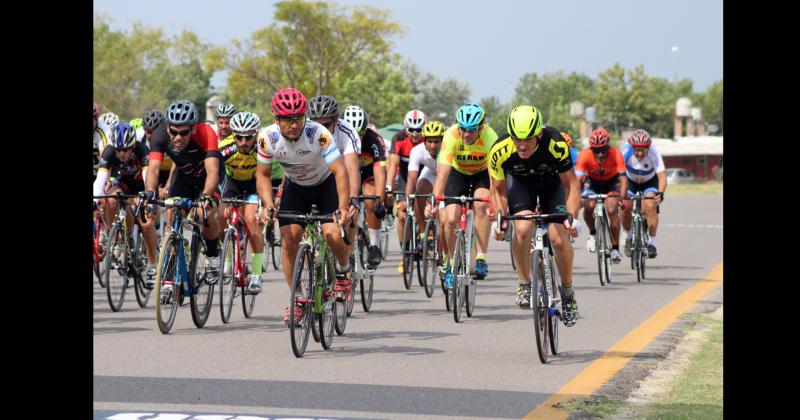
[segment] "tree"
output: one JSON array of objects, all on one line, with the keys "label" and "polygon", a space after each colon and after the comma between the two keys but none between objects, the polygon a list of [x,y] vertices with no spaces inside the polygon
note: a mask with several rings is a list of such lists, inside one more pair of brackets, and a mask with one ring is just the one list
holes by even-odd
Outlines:
[{"label": "tree", "polygon": [[413,93],[410,92],[408,81],[395,69],[400,59],[398,55],[381,58],[374,58],[375,64],[370,66],[370,71],[361,72],[343,81],[339,89],[338,99],[340,103],[340,111],[350,105],[357,105],[361,107],[367,112],[370,122],[379,128],[402,120],[405,112],[412,107]]},{"label": "tree", "polygon": [[[470,89],[468,85],[453,78],[448,78],[441,80],[431,73],[421,71],[418,66],[410,62],[405,62],[402,67],[402,72],[409,82],[411,91],[414,96],[412,107],[424,111],[429,120],[439,120],[447,126],[455,122],[457,109],[469,101]],[[440,118],[442,114],[446,115]]]},{"label": "tree", "polygon": [[508,131],[506,129],[508,116],[511,110],[510,104],[503,104],[497,96],[489,96],[491,97],[484,98],[480,100],[480,105],[484,108],[486,115],[486,121],[500,137]]},{"label": "tree", "polygon": [[387,57],[391,46],[390,39],[402,32],[399,25],[389,19],[391,12],[367,6],[348,7],[326,2],[311,2],[293,0],[277,2],[274,23],[255,32],[249,40],[234,40],[225,66],[230,69],[227,88],[229,98],[235,103],[264,113],[268,112],[271,98],[277,90],[286,87],[296,87],[308,97],[323,94],[337,96],[345,81],[371,71],[376,58]]},{"label": "tree", "polygon": [[545,125],[551,126],[574,133],[577,128],[574,118],[569,113],[569,104],[574,101],[579,100],[585,103],[589,103],[591,95],[595,82],[587,76],[581,73],[573,72],[567,75],[562,71],[544,73],[541,77],[536,73],[527,73],[522,76],[515,88],[515,94],[511,102],[512,107],[520,105],[531,105],[537,108],[543,115]]},{"label": "tree", "polygon": [[714,135],[722,135],[723,127],[723,81],[721,80],[708,87],[699,102],[703,109],[704,119],[707,124],[714,124],[719,127],[718,132]]},{"label": "tree", "polygon": [[210,79],[219,66],[205,58],[211,54],[218,54],[219,48],[200,41],[196,34],[186,31],[168,39],[162,30],[145,27],[141,22],[135,22],[130,33],[110,30],[110,18],[101,14],[94,14],[93,53],[94,75],[93,80],[94,100],[100,104],[104,112],[110,110],[119,115],[121,119],[126,120],[142,116],[145,110],[152,108],[165,109],[171,100],[184,99],[192,101],[202,110],[211,94],[209,90]]}]

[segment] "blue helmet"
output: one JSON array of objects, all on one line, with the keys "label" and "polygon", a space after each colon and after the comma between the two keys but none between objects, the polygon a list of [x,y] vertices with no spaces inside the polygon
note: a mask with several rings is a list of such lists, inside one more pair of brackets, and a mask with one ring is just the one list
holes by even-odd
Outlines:
[{"label": "blue helmet", "polygon": [[133,147],[136,142],[136,130],[131,125],[126,122],[119,122],[114,128],[111,134],[111,143],[114,149],[124,149]]},{"label": "blue helmet", "polygon": [[484,109],[480,105],[473,103],[467,103],[457,110],[457,122],[460,128],[467,129],[472,129],[476,128],[483,123],[485,115]]}]

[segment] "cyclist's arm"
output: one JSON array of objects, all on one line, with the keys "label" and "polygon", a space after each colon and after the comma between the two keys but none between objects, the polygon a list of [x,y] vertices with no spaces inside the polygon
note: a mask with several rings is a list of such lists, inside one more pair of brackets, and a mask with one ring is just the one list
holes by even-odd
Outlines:
[{"label": "cyclist's arm", "polygon": [[[93,185],[93,189],[94,195],[103,195],[104,191],[105,185],[109,177],[110,172],[108,168],[100,167],[97,173],[96,179]],[[95,199],[95,203],[99,201],[99,199]]]},{"label": "cyclist's arm", "polygon": [[420,172],[418,171],[413,171],[409,170],[408,174],[407,181],[405,188],[405,192],[408,196],[408,194],[412,194],[414,193],[414,189],[416,185],[418,177]]},{"label": "cyclist's arm", "polygon": [[[143,173],[145,188],[145,191],[151,191],[155,192],[158,187],[158,181],[159,177],[158,174],[161,164],[161,156],[155,156],[155,154],[151,152],[149,159],[149,163],[146,169],[146,177]],[[170,179],[172,175],[172,171],[174,171],[175,166],[174,164],[171,170]],[[145,168],[143,168],[143,172],[145,171]]]},{"label": "cyclist's arm", "polygon": [[327,166],[328,168],[335,178],[337,193],[339,200],[339,208],[343,213],[347,212],[350,206],[349,201],[349,181],[347,177],[346,169],[342,159],[337,159]]},{"label": "cyclist's arm", "polygon": [[[173,164],[170,168],[169,174],[166,182],[164,186],[165,190],[169,191],[170,186],[172,183],[173,178],[176,171],[176,165]],[[166,198],[166,197],[167,196],[163,197]]]},{"label": "cyclist's arm", "polygon": [[360,164],[356,153],[349,153],[344,155],[344,162],[348,177],[349,190],[350,196],[354,197],[359,195],[361,183],[360,176]]},{"label": "cyclist's arm", "polygon": [[507,208],[507,187],[505,179],[500,180],[490,176],[490,193],[491,203],[495,211],[499,211],[502,215],[506,216],[510,213]]},{"label": "cyclist's arm", "polygon": [[204,187],[203,192],[208,195],[212,195],[216,188],[219,183],[219,171],[220,161],[217,156],[207,156],[204,160],[204,164],[206,171],[206,178]]},{"label": "cyclist's arm", "polygon": [[580,188],[580,184],[574,170],[572,169],[562,173],[559,173],[559,177],[565,189],[565,194],[566,198],[565,203],[567,211],[577,220],[579,208],[581,207]]},{"label": "cyclist's arm", "polygon": [[397,171],[397,169],[400,159],[399,155],[395,153],[390,153],[389,156],[387,168],[386,173],[386,185],[393,187],[393,183],[394,177]]},{"label": "cyclist's arm", "polygon": [[618,176],[618,177],[620,181],[620,194],[622,198],[627,198],[628,184],[628,180],[626,175],[623,171],[623,173]]},{"label": "cyclist's arm", "polygon": [[433,194],[439,196],[443,195],[448,177],[452,167],[447,163],[439,161],[437,164],[437,168],[436,183],[433,189]]},{"label": "cyclist's arm", "polygon": [[661,171],[656,174],[658,179],[658,190],[663,193],[664,193],[667,187],[667,180],[666,173],[665,171]]},{"label": "cyclist's arm", "polygon": [[274,202],[271,179],[272,168],[271,164],[264,164],[259,159],[255,173],[257,192],[262,202],[264,207],[271,207]]}]

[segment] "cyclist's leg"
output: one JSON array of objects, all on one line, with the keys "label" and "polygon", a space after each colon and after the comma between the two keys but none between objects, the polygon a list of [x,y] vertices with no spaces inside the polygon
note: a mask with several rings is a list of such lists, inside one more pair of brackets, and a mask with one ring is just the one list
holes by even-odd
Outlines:
[{"label": "cyclist's leg", "polygon": [[[583,198],[582,201],[584,221],[592,236],[596,234],[594,224],[595,224],[593,212],[598,200],[592,199]],[[588,195],[597,194],[596,188],[591,180],[590,180],[587,187],[582,191],[581,195],[584,197]]]},{"label": "cyclist's leg", "polygon": [[[405,220],[407,213],[405,198],[404,196],[395,197],[396,214],[397,226],[397,230],[398,238],[403,239],[403,236],[405,224]],[[402,178],[403,177],[398,177],[398,180],[396,184],[396,188],[392,191],[404,192],[406,183]],[[402,265],[402,258],[401,263]]]},{"label": "cyclist's leg", "polygon": [[[620,201],[618,198],[612,197],[608,197],[605,204],[610,224],[612,246],[617,249],[619,244],[620,224],[619,210]],[[616,177],[609,181],[608,180],[606,194],[620,194],[620,183]]]},{"label": "cyclist's leg", "polygon": [[[491,221],[487,214],[489,203],[481,202],[475,202],[473,207],[474,209],[474,215],[475,227],[474,231],[477,236],[477,245],[478,259],[483,259],[485,262],[485,255],[488,249],[489,238],[490,236]],[[474,189],[473,196],[477,198],[489,198],[489,180],[488,169],[473,176],[473,181]]]},{"label": "cyclist's leg", "polygon": [[[291,288],[294,264],[302,234],[305,226],[299,223],[278,218],[281,238],[281,247],[282,267],[284,275],[288,288]],[[295,184],[287,179],[284,184],[278,214],[284,212],[309,213],[311,206],[311,202],[307,200],[302,193],[303,188]]]},{"label": "cyclist's leg", "polygon": [[[414,193],[422,195],[427,194],[431,194],[435,180],[435,173],[424,166],[418,178],[418,181]],[[415,201],[415,212],[420,218],[421,223],[418,223],[418,231],[420,236],[424,234],[425,225],[424,221],[424,209],[427,203],[429,202],[427,198],[417,198]]]}]

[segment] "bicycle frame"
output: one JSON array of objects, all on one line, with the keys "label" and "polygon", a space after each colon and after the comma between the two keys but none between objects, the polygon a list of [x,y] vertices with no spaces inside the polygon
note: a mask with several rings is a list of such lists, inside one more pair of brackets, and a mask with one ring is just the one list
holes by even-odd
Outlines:
[{"label": "bicycle frame", "polygon": [[[246,223],[241,220],[238,202],[222,201],[228,204],[233,204],[230,208],[231,213],[226,222],[227,224],[226,232],[232,230],[235,237],[237,246],[234,247],[234,254],[233,259],[234,265],[234,271],[233,275],[237,280],[237,286],[247,286],[246,278],[247,272],[242,254],[247,245],[247,243],[250,239],[250,233]],[[244,202],[243,205],[248,203]]]}]

